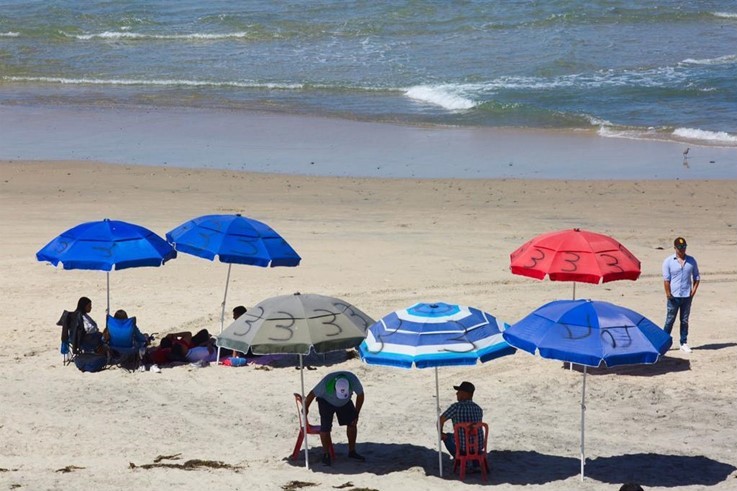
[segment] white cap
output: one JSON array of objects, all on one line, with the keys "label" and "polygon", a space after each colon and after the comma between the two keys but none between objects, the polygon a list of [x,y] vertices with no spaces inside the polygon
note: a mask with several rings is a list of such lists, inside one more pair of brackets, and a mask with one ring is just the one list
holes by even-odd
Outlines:
[{"label": "white cap", "polygon": [[336,380],[335,385],[335,389],[336,397],[341,400],[349,399],[350,395],[350,382],[345,378],[341,377]]}]

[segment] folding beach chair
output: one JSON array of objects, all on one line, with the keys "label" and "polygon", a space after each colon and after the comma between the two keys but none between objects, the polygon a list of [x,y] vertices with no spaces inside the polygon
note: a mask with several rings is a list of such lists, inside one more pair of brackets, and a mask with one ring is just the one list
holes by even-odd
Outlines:
[{"label": "folding beach chair", "polygon": [[61,327],[61,351],[63,355],[63,361],[65,365],[72,363],[79,354],[90,354],[98,352],[103,345],[102,338],[102,334],[98,332],[87,334],[84,329],[78,313],[64,310],[57,324]]},{"label": "folding beach chair", "polygon": [[106,331],[108,340],[107,342],[111,355],[111,364],[118,365],[130,370],[136,370],[141,365],[143,353],[145,352],[147,341],[145,337],[138,331],[136,324],[136,318],[132,317],[125,319],[119,319],[108,315]]}]

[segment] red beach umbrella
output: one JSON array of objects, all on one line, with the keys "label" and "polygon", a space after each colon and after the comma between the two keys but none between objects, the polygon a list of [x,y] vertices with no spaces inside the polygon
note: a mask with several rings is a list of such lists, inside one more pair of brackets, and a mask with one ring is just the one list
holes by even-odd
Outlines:
[{"label": "red beach umbrella", "polygon": [[635,280],[641,275],[641,265],[639,260],[625,247],[612,237],[576,228],[542,234],[528,241],[510,255],[511,262],[510,267],[512,273],[543,280],[546,275],[553,281],[568,281],[592,283],[596,284],[625,279]]}]

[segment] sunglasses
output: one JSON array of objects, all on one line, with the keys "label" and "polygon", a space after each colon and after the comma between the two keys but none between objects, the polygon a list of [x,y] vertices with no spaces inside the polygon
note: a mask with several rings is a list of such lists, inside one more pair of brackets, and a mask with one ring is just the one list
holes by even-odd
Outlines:
[{"label": "sunglasses", "polygon": [[688,247],[685,245],[680,245],[675,247],[680,250],[684,250]]}]

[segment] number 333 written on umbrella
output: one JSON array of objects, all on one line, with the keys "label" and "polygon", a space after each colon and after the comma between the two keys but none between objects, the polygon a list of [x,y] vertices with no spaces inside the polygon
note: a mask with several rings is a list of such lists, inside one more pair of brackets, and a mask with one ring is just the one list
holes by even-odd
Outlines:
[{"label": "number 333 written on umbrella", "polygon": [[567,281],[591,283],[595,284],[627,279],[635,280],[641,275],[641,262],[625,247],[612,237],[576,228],[539,235],[528,241],[510,255],[510,268],[512,273],[543,280],[546,275],[553,281]]}]

